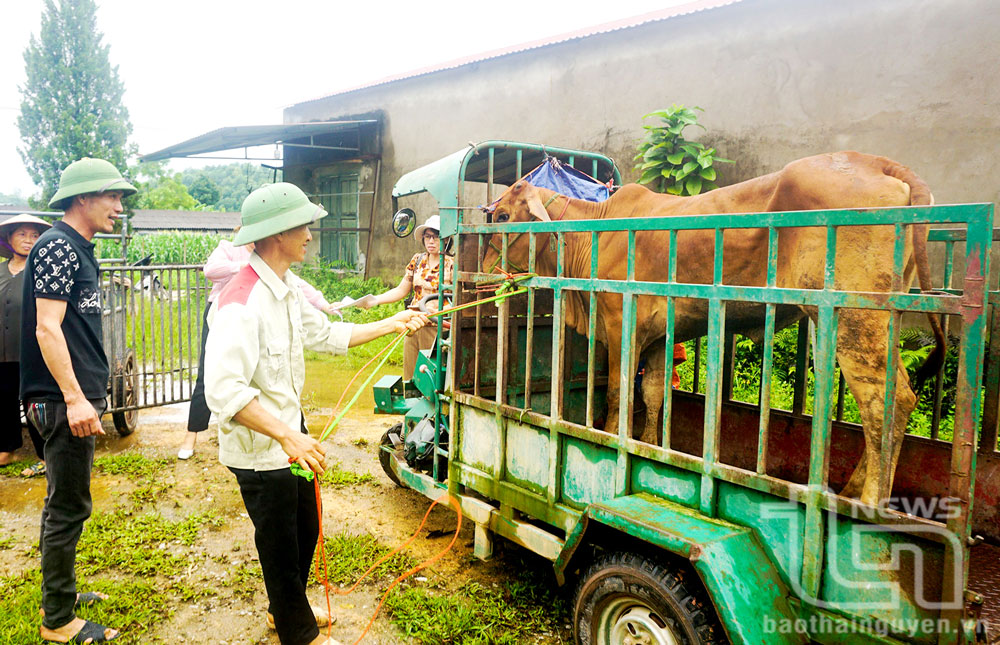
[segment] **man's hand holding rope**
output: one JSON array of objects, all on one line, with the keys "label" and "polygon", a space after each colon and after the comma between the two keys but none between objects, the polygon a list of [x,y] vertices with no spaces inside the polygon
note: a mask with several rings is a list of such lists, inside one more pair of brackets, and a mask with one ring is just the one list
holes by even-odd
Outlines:
[{"label": "man's hand holding rope", "polygon": [[405,332],[411,334],[431,322],[426,314],[414,310],[404,309],[388,319],[394,324],[396,334]]}]

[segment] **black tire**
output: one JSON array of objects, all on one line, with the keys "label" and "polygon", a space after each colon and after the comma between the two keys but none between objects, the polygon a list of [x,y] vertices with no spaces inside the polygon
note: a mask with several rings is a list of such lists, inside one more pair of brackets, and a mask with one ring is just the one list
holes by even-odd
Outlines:
[{"label": "black tire", "polygon": [[700,582],[693,573],[635,553],[615,552],[599,556],[580,579],[574,602],[574,631],[576,643],[580,645],[621,645],[625,643],[674,644],[683,645],[712,645],[729,643],[711,603]]},{"label": "black tire", "polygon": [[378,449],[378,458],[381,466],[387,477],[391,480],[398,486],[403,487],[402,483],[392,469],[391,464],[395,458],[392,453],[384,448],[386,446],[394,450],[394,445],[389,435],[396,434],[401,440],[403,424],[400,422],[388,429],[382,436]]},{"label": "black tire", "polygon": [[[138,377],[136,371],[136,361],[134,351],[128,347],[121,365],[120,371],[112,376],[113,383],[112,394],[112,405],[117,407],[138,405]],[[116,430],[120,437],[124,437],[133,433],[137,427],[138,415],[138,409],[132,409],[112,413],[112,419]]]}]

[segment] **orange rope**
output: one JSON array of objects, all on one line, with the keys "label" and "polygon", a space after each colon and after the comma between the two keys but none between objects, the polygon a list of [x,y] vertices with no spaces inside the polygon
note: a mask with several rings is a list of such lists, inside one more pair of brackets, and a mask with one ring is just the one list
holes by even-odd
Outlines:
[{"label": "orange rope", "polygon": [[[463,518],[460,503],[446,493],[433,501],[413,535],[401,545],[382,557],[360,576],[351,587],[344,589],[332,589],[329,579],[322,520],[323,515],[321,493],[318,475],[314,481],[317,505],[319,537],[318,535],[318,545],[322,557],[316,561],[316,577],[324,586],[327,608],[327,614],[330,619],[327,628],[327,638],[332,638],[332,611],[330,597],[331,590],[338,595],[348,595],[354,591],[366,577],[380,565],[413,542],[422,530],[433,508],[442,501],[456,510],[458,520],[453,538],[446,547],[433,556],[395,578],[382,596],[369,622],[354,644],[360,643],[375,621],[388,595],[395,586],[410,576],[431,565],[445,555],[454,545],[459,537]],[[320,561],[322,561],[324,575],[320,576]]]}]

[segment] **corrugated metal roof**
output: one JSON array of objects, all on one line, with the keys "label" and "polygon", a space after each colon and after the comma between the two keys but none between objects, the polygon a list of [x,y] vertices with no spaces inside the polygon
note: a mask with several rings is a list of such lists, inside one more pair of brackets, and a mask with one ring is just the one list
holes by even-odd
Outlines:
[{"label": "corrugated metal roof", "polygon": [[[317,122],[295,124],[258,125],[248,126],[233,126],[220,128],[152,153],[140,156],[142,162],[156,161],[178,157],[192,157],[196,155],[245,147],[276,144],[294,145],[288,142],[322,135],[359,130],[363,126],[371,126],[378,123],[375,119],[361,120]],[[324,148],[324,146],[309,145],[304,147]]]},{"label": "corrugated metal roof", "polygon": [[360,85],[340,90],[294,104],[298,105],[373,87],[456,68],[466,65],[565,42],[634,27],[741,2],[743,0],[699,0],[692,2],[602,24],[572,31],[546,38],[459,58],[443,63],[387,77]]}]

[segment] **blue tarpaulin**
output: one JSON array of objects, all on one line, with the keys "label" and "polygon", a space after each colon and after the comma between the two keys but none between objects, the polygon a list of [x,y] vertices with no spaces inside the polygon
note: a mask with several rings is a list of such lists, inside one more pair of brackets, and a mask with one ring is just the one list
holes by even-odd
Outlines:
[{"label": "blue tarpaulin", "polygon": [[[586,174],[570,166],[564,165],[556,157],[548,157],[542,163],[524,177],[527,182],[537,187],[546,188],[570,197],[595,202],[605,201],[610,195],[609,187]],[[492,212],[499,198],[486,209]]]},{"label": "blue tarpaulin", "polygon": [[549,157],[525,177],[526,181],[535,186],[549,189],[570,197],[595,202],[600,202],[608,199],[610,192],[608,186],[599,182],[593,178],[574,168],[563,164],[554,157]]}]

